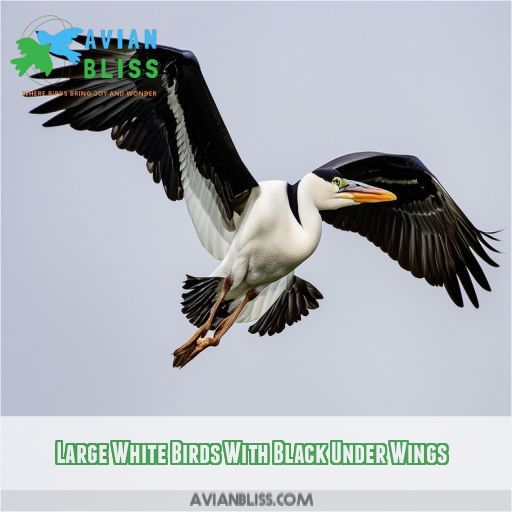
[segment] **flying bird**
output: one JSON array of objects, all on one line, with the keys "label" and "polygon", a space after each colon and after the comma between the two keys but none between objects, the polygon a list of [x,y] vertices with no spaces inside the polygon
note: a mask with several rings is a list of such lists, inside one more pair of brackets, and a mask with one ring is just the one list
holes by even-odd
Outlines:
[{"label": "flying bird", "polygon": [[49,75],[53,67],[51,59],[49,55],[50,45],[43,45],[31,38],[22,38],[16,41],[19,50],[22,56],[11,60],[10,62],[15,65],[16,70],[19,72],[19,76],[23,76],[32,65],[44,73],[46,77]]},{"label": "flying bird", "polygon": [[83,30],[81,28],[72,27],[64,29],[53,35],[43,30],[36,31],[37,38],[41,44],[50,44],[50,53],[54,55],[63,57],[73,64],[75,64],[79,62],[81,54],[78,52],[69,48],[69,46],[73,41]]},{"label": "flying bird", "polygon": [[[424,278],[431,286],[443,286],[456,306],[463,306],[462,287],[473,305],[479,307],[473,280],[487,291],[490,287],[476,256],[491,266],[498,266],[489,256],[486,249],[496,252],[488,240],[496,240],[492,233],[479,230],[470,221],[431,172],[414,156],[368,152],[345,155],[320,166],[294,184],[278,180],[258,182],[243,163],[233,143],[204,79],[197,59],[192,52],[163,46],[151,50],[103,49],[99,43],[96,50],[83,52],[85,57],[105,61],[107,70],[117,70],[121,58],[126,71],[131,58],[143,63],[151,58],[159,61],[158,78],[136,77],[83,79],[80,66],[55,69],[50,77],[70,79],[40,90],[112,91],[114,95],[92,96],[61,95],[33,109],[32,113],[43,114],[60,112],[42,125],[50,127],[68,124],[76,130],[109,131],[118,148],[139,153],[145,159],[147,168],[155,183],[162,183],[167,196],[172,202],[184,199],[201,244],[218,262],[209,274],[203,277],[186,276],[182,311],[196,328],[192,336],[174,352],[174,366],[183,367],[206,348],[218,345],[222,337],[235,322],[253,322],[248,331],[262,335],[279,333],[317,307],[322,295],[315,286],[295,274],[296,268],[314,253],[320,241],[323,223],[364,236],[418,278]],[[155,95],[136,95],[150,89]]]}]

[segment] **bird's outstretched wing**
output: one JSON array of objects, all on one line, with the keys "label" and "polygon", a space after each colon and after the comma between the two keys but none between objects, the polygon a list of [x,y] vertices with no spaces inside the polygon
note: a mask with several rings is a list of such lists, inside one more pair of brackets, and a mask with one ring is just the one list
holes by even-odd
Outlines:
[{"label": "bird's outstretched wing", "polygon": [[481,231],[474,226],[449,195],[437,179],[417,157],[376,153],[355,153],[333,160],[319,169],[337,170],[342,177],[386,189],[398,196],[396,201],[377,204],[364,204],[332,211],[321,211],[322,219],[337,228],[358,233],[374,243],[416,277],[423,278],[432,286],[444,286],[455,304],[462,307],[463,301],[460,285],[464,288],[473,306],[478,307],[478,300],[470,275],[484,290],[490,290],[489,284],[474,254],[492,266],[498,266],[488,255],[484,248],[497,252],[486,239],[496,240],[491,233]]},{"label": "bird's outstretched wing", "polygon": [[275,301],[264,309],[265,313],[261,316],[257,322],[250,326],[249,332],[253,334],[257,333],[261,336],[267,334],[270,336],[283,331],[286,325],[291,326],[292,324],[301,320],[302,316],[307,316],[310,310],[315,309],[319,307],[318,300],[323,298],[322,294],[310,283],[290,273],[290,279],[288,279],[288,286],[280,294]]},{"label": "bird's outstretched wing", "polygon": [[[96,40],[97,49],[83,51],[81,64],[54,69],[50,78],[69,78],[64,81],[41,89],[68,91],[68,95],[58,97],[35,108],[32,112],[40,114],[63,111],[44,123],[44,127],[68,124],[75,129],[98,131],[111,129],[111,135],[119,148],[137,152],[145,158],[147,168],[156,183],[162,182],[168,198],[174,201],[184,197],[201,243],[215,258],[223,259],[236,232],[238,215],[242,212],[251,190],[259,185],[240,159],[204,79],[197,60],[192,52],[160,46],[155,50],[117,49],[117,41],[112,43],[108,49],[103,49],[101,40]],[[150,58],[158,61],[158,74],[156,78],[148,78],[143,72],[139,78],[129,78],[129,59],[139,59],[143,71]],[[104,70],[118,76],[118,60],[122,62],[123,78],[83,78],[85,59],[93,59],[98,75],[103,61]],[[150,91],[154,95],[142,96],[136,94]],[[78,36],[77,41],[83,44],[86,37]],[[98,91],[106,91],[106,95],[94,95]],[[78,95],[71,95],[71,91],[79,91]]]}]

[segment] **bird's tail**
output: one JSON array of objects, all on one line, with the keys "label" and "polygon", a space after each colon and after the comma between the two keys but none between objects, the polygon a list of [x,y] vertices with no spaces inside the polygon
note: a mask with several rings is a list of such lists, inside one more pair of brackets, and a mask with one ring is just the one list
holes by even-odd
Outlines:
[{"label": "bird's tail", "polygon": [[[183,287],[185,291],[182,296],[182,311],[190,322],[197,327],[203,325],[206,321],[212,308],[220,293],[224,278],[220,277],[196,277],[187,275]],[[218,309],[212,327],[215,328],[221,320],[227,316],[230,302],[225,300]]]},{"label": "bird's tail", "polygon": [[25,57],[18,57],[20,58],[15,58],[10,61],[13,65],[15,65],[16,70],[19,72],[19,76],[23,76],[29,68],[31,64],[30,60]]}]

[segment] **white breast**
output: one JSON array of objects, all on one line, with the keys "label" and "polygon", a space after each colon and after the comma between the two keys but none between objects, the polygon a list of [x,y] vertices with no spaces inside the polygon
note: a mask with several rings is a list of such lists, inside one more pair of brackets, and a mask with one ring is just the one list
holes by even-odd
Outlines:
[{"label": "white breast", "polygon": [[225,271],[222,275],[233,274],[237,283],[244,281],[247,287],[256,287],[273,282],[288,274],[312,254],[316,248],[321,234],[321,218],[315,207],[313,212],[305,212],[311,215],[302,225],[298,223],[290,208],[287,192],[287,183],[282,181],[268,181],[260,183],[260,188],[254,190],[247,204],[243,219],[230,249],[222,265]]}]

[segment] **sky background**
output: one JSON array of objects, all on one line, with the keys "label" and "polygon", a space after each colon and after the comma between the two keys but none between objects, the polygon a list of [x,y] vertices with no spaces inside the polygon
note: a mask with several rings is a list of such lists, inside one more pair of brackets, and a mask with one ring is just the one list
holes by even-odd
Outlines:
[{"label": "sky background", "polygon": [[[510,6],[507,2],[289,3],[56,3],[2,3],[2,414],[13,415],[510,415]],[[47,117],[27,114],[41,100],[20,95],[33,85],[27,77],[18,78],[9,60],[17,55],[16,40],[31,21],[44,14],[55,14],[82,28],[158,28],[158,43],[193,50],[241,157],[257,179],[284,179],[293,183],[323,163],[348,152],[370,150],[417,155],[433,171],[472,221],[483,230],[502,229],[498,269],[484,268],[494,292],[479,292],[481,309],[455,307],[444,291],[413,277],[362,237],[326,226],[317,252],[296,271],[325,294],[320,308],[278,336],[260,338],[247,332],[248,325],[236,325],[215,349],[209,349],[182,370],[172,369],[171,352],[191,335],[193,328],[180,313],[181,285],[186,273],[207,276],[217,264],[199,244],[184,203],[171,203],[148,176],[142,157],[116,149],[108,133],[77,132],[67,127],[48,129],[40,127]]]}]

